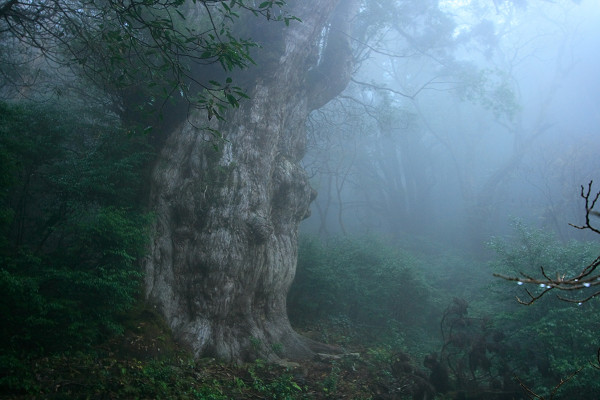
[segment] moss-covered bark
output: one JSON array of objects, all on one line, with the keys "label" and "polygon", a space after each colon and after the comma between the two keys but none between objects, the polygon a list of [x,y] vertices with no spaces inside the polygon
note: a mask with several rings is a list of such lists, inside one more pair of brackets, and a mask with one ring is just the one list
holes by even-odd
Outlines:
[{"label": "moss-covered bark", "polygon": [[[286,294],[295,274],[298,224],[308,213],[310,203],[315,195],[299,163],[305,148],[305,121],[310,111],[325,102],[324,90],[335,75],[336,86],[326,94],[330,99],[343,88],[340,80],[348,80],[348,66],[351,60],[350,47],[334,52],[340,67],[338,76],[321,45],[324,33],[342,30],[351,9],[345,1],[341,18],[332,18],[340,1],[294,1],[291,12],[302,20],[280,30],[284,42],[276,41],[277,58],[273,49],[266,48],[268,60],[257,59],[259,68],[246,76],[250,99],[231,112],[217,127],[227,140],[218,154],[208,143],[210,136],[198,130],[203,114],[193,114],[188,121],[169,134],[153,176],[152,204],[158,215],[151,252],[146,264],[146,288],[149,299],[160,309],[178,338],[192,348],[197,356],[210,354],[224,359],[236,361],[259,357],[274,361],[280,358],[303,358],[311,355],[316,345],[297,335],[289,324],[286,308]],[[326,65],[327,72],[308,79],[309,71],[320,71]]]}]

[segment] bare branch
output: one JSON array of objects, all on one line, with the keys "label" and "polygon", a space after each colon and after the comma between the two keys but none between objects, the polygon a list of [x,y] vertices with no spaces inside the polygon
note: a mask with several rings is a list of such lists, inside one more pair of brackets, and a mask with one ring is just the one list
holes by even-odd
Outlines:
[{"label": "bare branch", "polygon": [[593,227],[590,222],[590,214],[600,218],[600,212],[592,210],[600,196],[600,192],[596,193],[590,205],[590,198],[592,186],[593,181],[590,181],[588,185],[587,193],[583,192],[585,191],[583,184],[581,187],[581,197],[585,199],[585,207],[586,211],[585,218],[585,225],[580,226],[572,224],[568,224],[574,227],[582,230],[589,229],[596,233],[600,234],[600,229]]},{"label": "bare branch", "polygon": [[577,370],[572,373],[566,378],[561,380],[559,384],[555,386],[551,393],[550,400],[553,399],[558,390],[580,372],[581,372],[584,367],[584,365]]},{"label": "bare branch", "polygon": [[[536,285],[545,289],[541,292],[534,295],[529,289],[525,289],[528,296],[528,300],[522,300],[517,296],[517,301],[521,304],[526,305],[530,305],[552,290],[573,291],[580,293],[594,286],[600,286],[600,274],[595,271],[600,265],[600,256],[582,269],[578,275],[566,279],[566,274],[557,273],[555,278],[551,277],[542,266],[540,270],[541,277],[536,278],[521,272],[521,277],[508,276],[499,274],[493,276],[510,281],[515,281],[520,285]],[[599,216],[597,212],[592,210],[600,196],[600,191],[591,200],[592,186],[591,180],[586,191],[581,185],[581,197],[585,199],[586,219],[586,223],[582,226],[570,225],[578,229],[589,229],[600,234],[600,230],[592,226],[590,222],[590,215]],[[592,294],[588,294],[576,299],[557,295],[559,300],[571,303],[576,303],[580,305],[600,295],[600,290],[596,290]],[[560,388],[569,381],[585,367],[584,365],[572,373],[566,378],[561,380],[553,389],[548,400],[552,400]],[[524,392],[529,399],[535,399],[546,400],[545,398],[535,393],[517,378],[516,378]],[[600,370],[600,347],[597,353],[597,362],[590,363],[592,367]]]},{"label": "bare branch", "polygon": [[[552,390],[550,396],[547,400],[552,400],[560,388],[569,381],[575,376],[582,371],[585,366],[582,366],[565,378],[560,381]],[[526,395],[530,400],[537,399],[542,400],[546,400],[546,398],[537,394],[530,388],[526,385],[517,377],[515,377],[519,384],[519,385]]]},{"label": "bare branch", "polygon": [[385,86],[375,85],[377,84],[359,81],[353,78],[352,77],[351,81],[359,85],[369,87],[376,90],[387,91],[409,99],[414,100],[423,90],[427,89],[429,85],[433,83],[437,77],[434,77],[426,82],[413,93],[411,94],[407,94],[393,89]]},{"label": "bare branch", "polygon": [[531,400],[535,399],[539,399],[543,400],[543,397],[542,397],[538,395],[531,389],[526,385],[517,377],[515,377],[515,378],[519,384],[519,385],[527,397]]},{"label": "bare branch", "polygon": [[[526,289],[528,300],[522,300],[517,297],[517,301],[521,304],[530,305],[552,290],[557,290],[571,292],[581,292],[586,291],[590,288],[600,286],[600,273],[596,272],[600,264],[600,255],[598,257],[582,269],[577,275],[567,278],[565,274],[557,273],[555,278],[551,277],[545,270],[543,266],[540,269],[541,277],[534,277],[521,272],[521,277],[509,276],[495,273],[494,276],[509,281],[514,281],[521,285],[525,284],[538,286],[545,289],[538,294],[532,294],[530,290]],[[599,216],[597,212],[592,210],[596,203],[600,197],[600,191],[591,199],[592,187],[592,181],[590,181],[586,192],[584,186],[581,186],[581,197],[585,199],[586,219],[586,223],[582,226],[570,225],[578,229],[588,229],[600,234],[600,230],[592,226],[590,220],[590,215]],[[588,293],[578,298],[574,298],[557,295],[558,299],[567,302],[581,304],[586,302],[600,295],[600,290],[597,290],[590,294]]]},{"label": "bare branch", "polygon": [[600,370],[600,347],[597,352],[597,361],[593,362],[590,363],[593,368]]}]

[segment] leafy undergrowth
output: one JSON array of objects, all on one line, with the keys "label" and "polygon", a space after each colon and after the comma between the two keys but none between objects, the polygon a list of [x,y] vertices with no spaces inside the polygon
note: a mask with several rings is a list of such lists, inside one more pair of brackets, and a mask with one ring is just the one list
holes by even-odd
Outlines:
[{"label": "leafy undergrowth", "polygon": [[68,357],[45,358],[37,361],[31,366],[35,377],[27,384],[29,393],[11,394],[9,398],[44,398],[48,399],[73,398],[107,399],[122,398],[173,399],[241,399],[266,398],[275,399],[328,398],[371,398],[374,389],[366,384],[362,371],[343,368],[336,363],[310,363],[292,368],[266,365],[260,361],[239,367],[223,364],[210,359],[202,359],[195,362],[183,356],[160,360],[143,361],[134,359],[126,360],[114,356],[91,357],[84,354]]},{"label": "leafy undergrowth", "polygon": [[[513,390],[476,387],[458,392],[451,382],[436,380],[433,365],[437,360],[426,357],[426,369],[419,355],[408,355],[401,350],[411,347],[389,337],[383,341],[370,343],[369,347],[361,346],[356,332],[336,319],[310,328],[299,327],[304,334],[314,339],[345,346],[348,351],[345,355],[317,355],[314,359],[300,363],[286,362],[281,365],[268,364],[261,360],[241,365],[226,364],[210,358],[194,360],[191,355],[175,343],[163,321],[151,310],[139,309],[129,314],[123,324],[126,328],[123,334],[100,346],[84,351],[22,360],[14,359],[0,364],[0,399],[379,399],[430,399],[509,400],[525,398],[516,384]],[[446,384],[446,390],[441,390],[441,384]]]},{"label": "leafy undergrowth", "polygon": [[0,398],[23,399],[276,399],[371,399],[402,398],[402,394],[410,396],[416,384],[409,374],[400,379],[393,376],[390,360],[393,358],[388,350],[367,350],[336,357],[322,356],[300,364],[270,365],[261,360],[241,365],[226,364],[209,358],[195,360],[173,341],[167,328],[152,311],[141,310],[125,323],[126,329],[124,334],[88,351],[30,359],[26,361],[14,359],[5,363],[0,371]]}]

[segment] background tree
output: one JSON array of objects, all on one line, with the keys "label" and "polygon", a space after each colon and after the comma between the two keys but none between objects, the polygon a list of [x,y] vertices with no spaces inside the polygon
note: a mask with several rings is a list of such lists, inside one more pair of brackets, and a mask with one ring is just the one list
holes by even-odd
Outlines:
[{"label": "background tree", "polygon": [[[315,211],[329,209],[329,215],[338,215],[340,209],[349,217],[342,221],[345,230],[384,230],[396,235],[418,235],[435,225],[440,240],[475,249],[483,256],[483,239],[492,231],[509,230],[507,216],[520,216],[533,222],[544,219],[544,223],[563,226],[567,221],[560,215],[547,213],[548,207],[539,205],[535,181],[544,181],[544,190],[549,201],[559,202],[547,192],[560,185],[571,187],[574,183],[563,174],[542,171],[550,143],[572,146],[575,159],[582,153],[582,135],[564,133],[577,131],[568,115],[561,112],[568,108],[562,101],[573,68],[577,41],[583,38],[567,21],[578,9],[566,1],[553,8],[546,8],[537,3],[524,10],[505,2],[498,12],[492,3],[471,2],[469,6],[443,5],[446,17],[433,7],[426,11],[427,18],[417,18],[405,27],[394,26],[363,50],[370,53],[370,58],[363,60],[349,87],[340,98],[312,116],[310,129],[314,129],[315,144],[310,147],[307,159],[315,166],[314,158],[336,159],[336,151],[322,152],[340,131],[339,142],[347,144],[338,154],[352,154],[353,165],[344,167],[346,182],[337,202],[340,206],[327,202],[327,196],[316,198]],[[343,130],[330,124],[344,119],[335,115],[362,115],[361,122]],[[542,81],[527,72],[537,68],[537,58],[544,58],[547,69]],[[313,173],[315,185],[335,180],[325,168],[322,175]],[[579,165],[578,176],[593,174],[592,162]],[[339,219],[329,218],[329,228],[320,231],[335,231]],[[532,31],[531,26],[544,26],[544,34]],[[594,115],[591,111],[581,118],[582,125]],[[527,14],[530,24],[520,24]],[[304,225],[311,231],[313,222]],[[579,98],[577,105],[587,103]],[[534,180],[532,170],[539,173]]]}]

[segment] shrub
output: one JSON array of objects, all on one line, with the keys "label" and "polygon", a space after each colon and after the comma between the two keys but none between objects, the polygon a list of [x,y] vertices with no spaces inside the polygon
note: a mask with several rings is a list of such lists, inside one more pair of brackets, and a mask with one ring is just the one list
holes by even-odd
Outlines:
[{"label": "shrub", "polygon": [[[528,307],[520,306],[514,300],[514,296],[525,297],[522,287],[514,283],[497,282],[491,303],[496,305],[496,321],[515,342],[520,344],[520,350],[511,355],[520,366],[519,377],[531,386],[538,395],[547,396],[553,387],[581,367],[588,366],[562,387],[554,399],[587,399],[600,397],[600,383],[596,372],[589,368],[589,362],[593,362],[599,345],[597,334],[600,330],[598,319],[599,306],[597,298],[581,305],[563,302],[552,296],[545,297]],[[562,243],[551,233],[530,228],[517,221],[514,228],[515,234],[511,240],[494,239],[488,244],[498,255],[491,264],[494,271],[506,275],[517,275],[521,272],[531,275],[537,275],[541,265],[550,276],[562,273],[575,275],[600,253],[600,247],[597,243],[573,241]],[[512,297],[513,302],[507,305],[507,297]]]},{"label": "shrub", "polygon": [[120,330],[116,316],[136,300],[141,273],[136,261],[144,252],[150,216],[138,206],[139,187],[143,179],[143,169],[149,153],[145,146],[115,129],[104,128],[93,122],[87,122],[77,110],[27,104],[17,105],[2,103],[0,107],[0,156],[2,168],[0,188],[0,289],[3,293],[0,303],[3,320],[0,336],[2,350],[15,353],[63,351],[93,344],[107,335]]},{"label": "shrub", "polygon": [[377,328],[388,328],[390,323],[412,324],[421,319],[428,309],[429,288],[417,272],[418,261],[409,254],[393,247],[380,238],[372,237],[339,237],[322,244],[316,237],[301,237],[296,277],[289,294],[288,303],[290,316],[297,321],[316,321],[320,319],[333,317],[343,320],[347,320],[354,325]]}]

